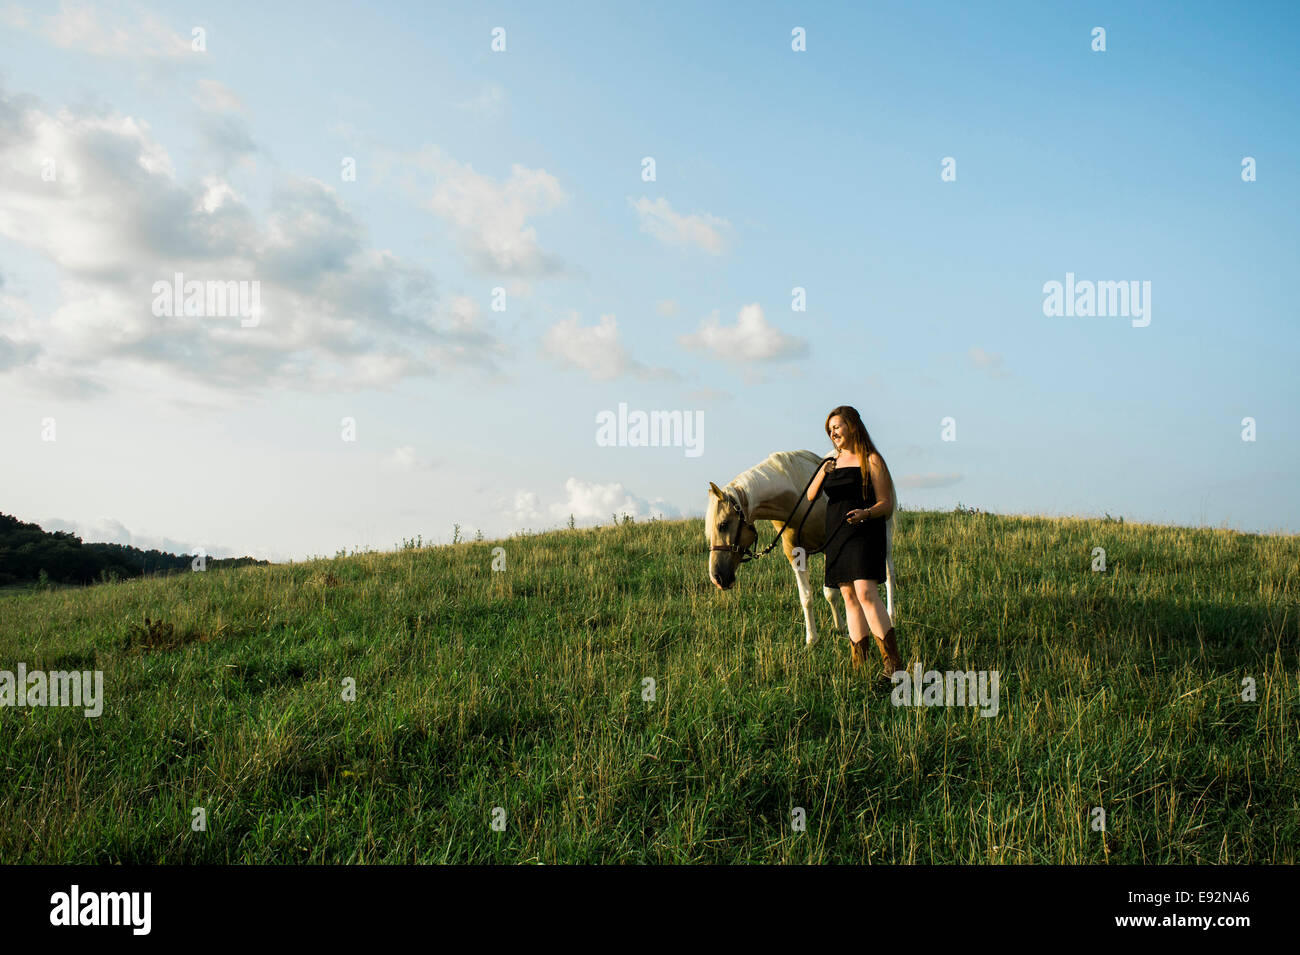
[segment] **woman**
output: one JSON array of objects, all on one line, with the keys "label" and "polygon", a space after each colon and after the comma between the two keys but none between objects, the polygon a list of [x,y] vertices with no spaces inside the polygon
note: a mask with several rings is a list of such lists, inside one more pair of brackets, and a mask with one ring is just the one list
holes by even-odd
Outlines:
[{"label": "woman", "polygon": [[808,499],[815,502],[824,485],[829,499],[825,528],[828,536],[825,566],[825,586],[839,588],[844,598],[854,667],[859,669],[866,659],[865,640],[868,628],[878,644],[887,677],[903,668],[893,626],[877,588],[886,575],[886,519],[893,514],[896,502],[892,477],[854,407],[841,406],[830,411],[824,427],[835,449],[836,457],[825,464],[808,489]]}]

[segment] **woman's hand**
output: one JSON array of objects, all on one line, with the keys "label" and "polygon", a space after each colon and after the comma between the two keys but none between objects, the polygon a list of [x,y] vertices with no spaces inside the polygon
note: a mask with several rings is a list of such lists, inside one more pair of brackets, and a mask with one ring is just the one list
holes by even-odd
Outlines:
[{"label": "woman's hand", "polygon": [[868,519],[868,509],[855,509],[848,512],[845,517],[846,524],[857,524],[864,520]]},{"label": "woman's hand", "polygon": [[822,467],[816,473],[813,481],[807,491],[807,500],[814,503],[821,491],[822,486],[826,478],[834,470],[834,460],[832,459],[823,463]]}]

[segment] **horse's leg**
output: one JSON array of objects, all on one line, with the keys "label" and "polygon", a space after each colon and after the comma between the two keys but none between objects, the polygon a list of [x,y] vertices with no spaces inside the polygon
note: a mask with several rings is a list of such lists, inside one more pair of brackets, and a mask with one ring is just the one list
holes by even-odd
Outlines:
[{"label": "horse's leg", "polygon": [[892,622],[894,615],[894,601],[893,597],[895,573],[892,557],[893,521],[892,516],[886,521],[886,612]]},{"label": "horse's leg", "polygon": [[806,646],[810,647],[817,643],[819,639],[813,608],[813,597],[806,563],[801,561],[790,563],[795,573],[806,626]]},{"label": "horse's leg", "polygon": [[823,586],[823,593],[831,611],[834,629],[838,632],[841,628],[837,609],[834,598],[837,596],[838,592],[837,588]]},{"label": "horse's leg", "polygon": [[806,631],[805,641],[807,648],[815,645],[819,639],[813,608],[813,598],[807,563],[807,554],[801,549],[796,553],[794,542],[796,529],[787,527],[781,530],[783,550],[795,574],[798,588],[801,606],[804,614]]},{"label": "horse's leg", "polygon": [[[808,533],[805,539],[811,547],[819,548],[824,546],[825,522],[824,506],[819,512],[818,505],[813,505],[812,512],[809,517],[815,518],[811,526],[807,529]],[[840,595],[837,587],[829,587],[823,586],[823,595],[830,608],[834,631],[847,633],[847,607],[844,627],[841,626],[836,600]]]}]

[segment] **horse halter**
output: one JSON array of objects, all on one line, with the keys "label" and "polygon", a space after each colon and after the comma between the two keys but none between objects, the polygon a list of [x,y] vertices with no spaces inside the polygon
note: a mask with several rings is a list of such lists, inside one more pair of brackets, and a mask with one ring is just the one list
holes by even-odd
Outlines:
[{"label": "horse halter", "polygon": [[[740,526],[736,536],[736,543],[728,545],[712,545],[710,551],[722,551],[740,555],[740,562],[743,563],[755,559],[757,555],[753,553],[754,547],[757,542],[758,534],[755,525],[747,521],[743,511],[738,503],[729,496],[725,499],[732,510],[740,519]],[[747,546],[740,545],[739,541],[747,527],[752,532],[753,538]]]}]

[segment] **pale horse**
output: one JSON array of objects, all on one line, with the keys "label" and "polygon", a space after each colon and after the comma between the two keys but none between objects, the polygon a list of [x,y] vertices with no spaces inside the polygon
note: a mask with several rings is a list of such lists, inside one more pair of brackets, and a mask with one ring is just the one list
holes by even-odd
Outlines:
[{"label": "pale horse", "polygon": [[[813,610],[814,602],[808,568],[807,552],[819,550],[825,543],[827,498],[821,493],[815,502],[808,502],[804,491],[824,459],[808,450],[771,453],[765,460],[736,476],[721,490],[712,481],[705,516],[706,537],[710,545],[709,578],[719,589],[731,589],[744,554],[751,551],[759,536],[754,521],[767,519],[781,539],[782,549],[795,574],[806,626],[806,645],[810,647],[820,639]],[[886,520],[886,607],[892,620],[894,612],[893,592],[895,575],[892,557],[893,517]],[[823,594],[831,609],[834,630],[842,629],[834,599],[839,589],[823,586]],[[804,526],[797,542],[796,534],[802,521]]]}]

